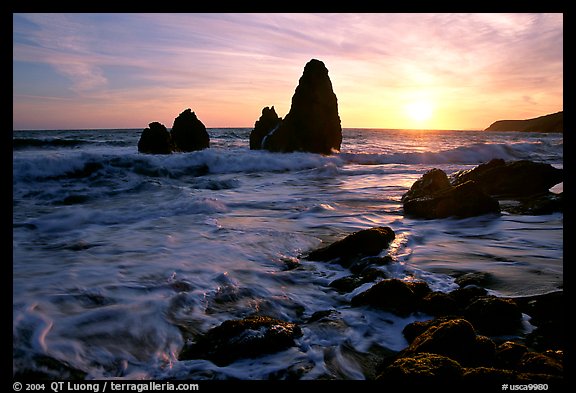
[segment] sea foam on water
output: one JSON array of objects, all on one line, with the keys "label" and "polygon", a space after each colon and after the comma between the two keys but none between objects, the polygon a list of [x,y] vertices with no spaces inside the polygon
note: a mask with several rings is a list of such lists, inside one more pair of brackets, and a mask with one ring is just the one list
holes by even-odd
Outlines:
[{"label": "sea foam on water", "polygon": [[[491,279],[489,289],[495,294],[513,296],[544,293],[557,289],[563,282],[563,213],[534,216],[503,214],[460,219],[422,220],[404,217],[401,198],[416,179],[433,167],[449,172],[471,168],[496,157],[508,160],[529,159],[563,167],[563,135],[461,131],[343,130],[342,152],[328,156],[301,152],[279,153],[248,150],[249,129],[209,129],[211,147],[201,151],[160,156],[137,154],[138,130],[14,131],[13,164],[13,322],[15,371],[46,370],[46,357],[61,363],[60,370],[79,369],[89,378],[300,379],[363,379],[363,370],[357,360],[378,346],[397,352],[408,345],[401,331],[409,323],[429,317],[420,313],[402,317],[366,306],[350,307],[351,298],[371,286],[369,282],[348,293],[340,293],[328,284],[351,273],[339,264],[303,260],[305,254],[356,231],[377,226],[391,226],[397,238],[382,255],[391,255],[393,263],[378,267],[390,278],[425,280],[433,290],[447,292],[455,288],[454,277],[471,272],[486,272]],[[301,324],[303,333],[292,348],[259,357],[240,359],[222,368],[205,359],[177,360],[185,343],[228,320],[242,318],[255,313]]]}]

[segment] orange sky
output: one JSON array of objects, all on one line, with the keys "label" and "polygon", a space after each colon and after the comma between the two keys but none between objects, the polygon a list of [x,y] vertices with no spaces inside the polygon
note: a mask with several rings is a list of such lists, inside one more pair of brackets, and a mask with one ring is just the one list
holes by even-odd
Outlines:
[{"label": "orange sky", "polygon": [[312,58],[322,60],[328,68],[334,91],[337,96],[342,127],[350,128],[484,129],[497,119],[525,119],[563,110],[563,14],[261,14],[13,14],[13,129],[144,128],[152,121],[159,121],[171,128],[175,116],[190,107],[207,127],[253,127],[264,106],[274,106],[279,116],[285,117],[304,65]]}]

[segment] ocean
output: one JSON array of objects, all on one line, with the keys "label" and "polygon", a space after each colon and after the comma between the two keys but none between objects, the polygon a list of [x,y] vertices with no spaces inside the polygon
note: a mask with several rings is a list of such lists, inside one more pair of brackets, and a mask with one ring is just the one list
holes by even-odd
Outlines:
[{"label": "ocean", "polygon": [[[13,373],[45,369],[47,357],[85,373],[87,379],[281,379],[295,376],[302,379],[365,379],[359,359],[377,347],[398,351],[408,346],[401,332],[407,323],[431,318],[419,313],[404,317],[367,307],[352,307],[349,299],[371,286],[369,282],[348,293],[340,293],[328,284],[351,273],[340,265],[303,259],[309,252],[359,230],[379,226],[390,226],[397,238],[382,255],[391,255],[393,263],[379,267],[390,277],[425,280],[434,291],[451,291],[457,287],[453,278],[464,273],[482,272],[489,275],[488,290],[498,296],[527,296],[555,291],[563,286],[563,213],[533,216],[503,213],[470,218],[426,220],[404,217],[401,197],[424,172],[437,167],[448,173],[471,168],[496,157],[508,160],[528,159],[563,167],[563,134],[503,132],[360,129],[344,129],[341,152],[328,156],[306,153],[275,153],[249,150],[250,128],[209,128],[211,148],[202,151],[164,155],[138,154],[137,145],[142,129],[13,131]],[[242,318],[255,313],[301,324],[303,334],[293,347],[276,353],[236,361],[222,368],[205,359],[177,360],[187,337],[201,334],[227,320]],[[334,310],[334,323],[327,325],[308,323],[313,313]],[[551,190],[562,192],[562,183]]]}]

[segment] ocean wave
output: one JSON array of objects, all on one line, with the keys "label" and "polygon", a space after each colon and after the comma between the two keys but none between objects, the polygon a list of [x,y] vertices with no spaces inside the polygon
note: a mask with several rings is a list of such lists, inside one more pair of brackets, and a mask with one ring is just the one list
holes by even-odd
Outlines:
[{"label": "ocean wave", "polygon": [[414,152],[383,154],[375,153],[340,153],[339,156],[350,163],[364,165],[391,164],[461,164],[466,165],[483,163],[496,158],[511,160],[530,159],[540,161],[555,161],[562,157],[562,144],[552,145],[546,142],[523,142],[521,143],[478,143],[435,152]]},{"label": "ocean wave", "polygon": [[94,143],[94,142],[86,140],[80,139],[72,139],[50,138],[15,138],[12,143],[13,149],[17,150],[31,148],[40,148],[53,147],[57,148],[66,147],[72,147],[84,145]]},{"label": "ocean wave", "polygon": [[167,155],[147,155],[135,153],[110,155],[84,152],[73,154],[43,154],[31,157],[15,157],[13,171],[15,181],[72,178],[79,178],[102,175],[117,175],[119,171],[150,177],[181,178],[185,176],[195,177],[210,174],[290,172],[327,168],[330,173],[348,164],[365,165],[404,164],[423,164],[427,165],[458,164],[467,165],[483,163],[495,158],[510,160],[528,159],[545,162],[557,162],[562,160],[562,145],[551,146],[543,142],[531,143],[524,142],[511,144],[497,143],[488,144],[480,143],[434,152],[378,153],[355,153],[341,152],[331,156],[325,156],[306,152],[283,153],[275,153],[242,149],[208,149],[196,152]]}]

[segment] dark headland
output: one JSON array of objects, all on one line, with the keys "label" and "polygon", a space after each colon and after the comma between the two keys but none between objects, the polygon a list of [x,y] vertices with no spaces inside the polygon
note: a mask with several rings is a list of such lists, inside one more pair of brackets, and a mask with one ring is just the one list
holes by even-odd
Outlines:
[{"label": "dark headland", "polygon": [[563,133],[563,111],[534,118],[521,120],[500,120],[491,124],[485,131],[510,131],[551,133],[558,132]]}]

